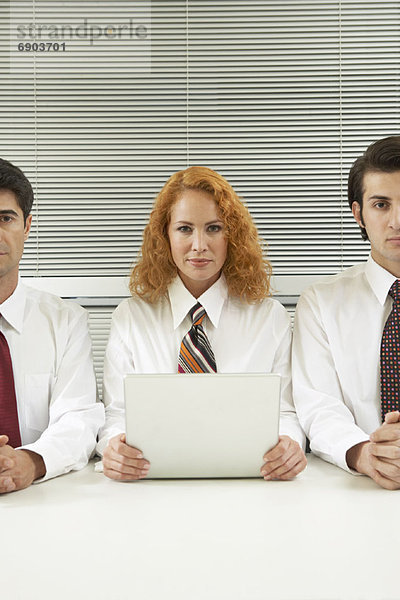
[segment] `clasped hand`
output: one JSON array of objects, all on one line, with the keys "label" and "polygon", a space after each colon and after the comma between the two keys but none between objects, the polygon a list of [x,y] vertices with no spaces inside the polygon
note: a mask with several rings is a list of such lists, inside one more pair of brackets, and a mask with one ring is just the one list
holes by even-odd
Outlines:
[{"label": "clasped hand", "polygon": [[370,477],[383,488],[393,490],[400,489],[400,411],[394,411],[386,414],[384,423],[374,432],[370,436],[370,441],[358,444],[348,451],[348,463],[351,468],[355,468],[359,472],[367,475]]},{"label": "clasped hand", "polygon": [[0,493],[5,493],[19,490],[28,487],[36,479],[44,475],[46,471],[42,457],[35,453],[24,449],[17,450],[8,445],[8,437],[5,435],[0,435]]},{"label": "clasped hand", "polygon": [[374,432],[370,435],[370,463],[375,472],[374,480],[387,489],[400,489],[400,411],[395,411],[386,414],[384,423]]}]

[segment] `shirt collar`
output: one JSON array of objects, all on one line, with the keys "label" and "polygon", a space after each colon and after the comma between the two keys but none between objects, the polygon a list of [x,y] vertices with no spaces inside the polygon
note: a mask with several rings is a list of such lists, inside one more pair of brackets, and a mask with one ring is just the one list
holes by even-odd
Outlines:
[{"label": "shirt collar", "polygon": [[223,305],[228,295],[228,291],[226,281],[223,273],[218,280],[197,299],[187,290],[179,276],[177,276],[169,286],[168,291],[172,311],[174,330],[179,326],[187,315],[190,309],[198,302],[203,306],[206,311],[207,315],[214,327],[218,326],[219,321]]},{"label": "shirt collar", "polygon": [[381,305],[383,306],[387,298],[391,286],[397,278],[388,271],[375,262],[371,255],[369,255],[366,265],[365,273],[369,284]]},{"label": "shirt collar", "polygon": [[25,286],[19,278],[17,286],[12,295],[3,302],[0,306],[0,313],[5,320],[15,329],[20,333],[22,332],[25,308],[27,291]]}]

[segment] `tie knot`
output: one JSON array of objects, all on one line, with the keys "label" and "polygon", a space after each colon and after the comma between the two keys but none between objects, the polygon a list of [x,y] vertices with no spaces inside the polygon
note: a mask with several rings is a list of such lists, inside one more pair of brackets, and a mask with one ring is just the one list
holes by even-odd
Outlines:
[{"label": "tie knot", "polygon": [[397,304],[400,300],[400,280],[396,279],[394,283],[392,285],[388,293],[393,299]]},{"label": "tie knot", "polygon": [[192,307],[189,312],[192,322],[193,325],[200,325],[202,322],[206,314],[206,312],[202,305],[198,303]]}]

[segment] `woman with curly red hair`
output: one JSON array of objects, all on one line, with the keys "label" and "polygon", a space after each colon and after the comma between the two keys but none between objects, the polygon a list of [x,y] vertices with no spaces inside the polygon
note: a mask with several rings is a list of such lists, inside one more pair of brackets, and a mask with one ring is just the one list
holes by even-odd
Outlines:
[{"label": "woman with curly red hair", "polygon": [[[131,274],[130,285],[132,297],[123,301],[114,313],[104,367],[104,402],[106,406],[106,423],[100,434],[98,452],[103,455],[104,473],[110,478],[122,480],[140,479],[146,476],[150,465],[138,450],[126,445],[124,429],[123,377],[129,373],[163,373],[203,371],[232,373],[237,372],[276,372],[282,375],[280,438],[278,444],[265,455],[261,473],[265,479],[290,479],[304,469],[306,461],[302,448],[304,435],[298,423],[291,396],[290,359],[291,333],[289,316],[283,307],[270,296],[271,264],[264,258],[256,227],[247,209],[228,182],[219,174],[206,167],[190,167],[171,176],[158,195],[144,233],[140,257]],[[190,334],[194,326],[194,315],[200,316],[202,344],[200,366],[192,363]]]}]

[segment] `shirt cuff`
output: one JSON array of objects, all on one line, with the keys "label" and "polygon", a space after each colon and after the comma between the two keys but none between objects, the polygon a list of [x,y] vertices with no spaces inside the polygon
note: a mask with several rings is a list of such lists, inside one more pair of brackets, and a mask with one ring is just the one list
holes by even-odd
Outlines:
[{"label": "shirt cuff", "polygon": [[338,466],[351,474],[360,475],[359,473],[348,466],[346,460],[346,454],[349,449],[356,445],[370,440],[369,435],[357,427],[354,430],[341,437],[332,449],[332,453],[328,454],[320,451],[311,444],[311,450],[320,457]]},{"label": "shirt cuff", "polygon": [[45,475],[42,477],[37,479],[32,483],[39,483],[56,476],[59,474],[59,470],[52,463],[51,459],[48,455],[49,453],[36,442],[25,445],[18,448],[22,450],[27,450],[35,453],[41,456],[45,465],[46,471]]},{"label": "shirt cuff", "polygon": [[34,452],[42,457],[46,468],[46,474],[41,478],[37,479],[32,483],[40,483],[47,480],[68,472],[72,470],[79,470],[87,465],[89,457],[83,458],[77,462],[71,460],[71,462],[67,461],[65,455],[61,454],[59,450],[52,445],[51,449],[47,443],[39,439],[34,443],[25,445],[20,448]]},{"label": "shirt cuff", "polygon": [[305,450],[305,442],[306,440],[305,435],[296,417],[282,417],[282,415],[280,419],[279,430],[279,435],[286,435],[298,443],[304,452]]},{"label": "shirt cuff", "polygon": [[105,449],[109,442],[111,438],[121,434],[125,433],[125,431],[118,427],[114,427],[107,430],[100,438],[96,446],[96,454],[102,457]]}]

